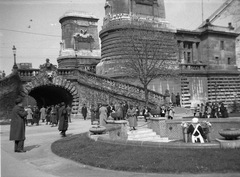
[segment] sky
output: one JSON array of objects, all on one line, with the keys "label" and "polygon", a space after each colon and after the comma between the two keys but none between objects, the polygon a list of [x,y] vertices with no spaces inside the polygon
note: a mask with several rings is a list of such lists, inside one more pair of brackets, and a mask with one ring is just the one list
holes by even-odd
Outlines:
[{"label": "sky", "polygon": [[[57,65],[57,58],[59,55],[61,36],[61,26],[59,22],[59,18],[68,11],[80,11],[90,13],[99,18],[98,25],[99,32],[103,23],[104,11],[104,5],[107,0],[0,0],[0,71],[4,70],[7,75],[11,73],[12,68],[14,61],[12,48],[14,44],[17,49],[16,56],[17,63],[32,63],[33,68],[39,68],[39,65],[45,63],[46,58],[50,58],[50,62]],[[204,20],[208,17],[226,1],[224,0],[165,0],[166,20],[170,22],[174,27],[192,30],[197,28],[202,22],[202,1],[203,3],[203,14]]]}]

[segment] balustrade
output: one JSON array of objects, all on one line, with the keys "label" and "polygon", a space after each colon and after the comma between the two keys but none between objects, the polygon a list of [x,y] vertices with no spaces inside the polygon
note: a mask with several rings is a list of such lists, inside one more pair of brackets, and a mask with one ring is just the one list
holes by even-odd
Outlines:
[{"label": "balustrade", "polygon": [[[112,92],[114,92],[127,96],[131,95],[137,99],[141,99],[144,100],[145,96],[143,88],[126,83],[125,83],[111,79],[105,78],[106,77],[97,76],[91,73],[79,70],[77,70],[78,72],[79,73],[75,76],[74,74],[76,70],[74,69],[58,69],[57,72],[59,76],[74,76],[70,78],[76,78],[80,81],[82,82],[83,80],[93,85],[96,85],[101,87]],[[39,73],[39,69],[19,69],[18,72],[22,80],[28,80],[32,78],[30,77],[37,76]],[[149,98],[151,102],[157,102],[161,101],[163,96],[160,94],[156,93],[152,91],[149,91]]]},{"label": "balustrade", "polygon": [[189,63],[185,64],[180,64],[180,67],[182,71],[187,71],[185,70],[190,71],[206,71],[207,69],[207,65],[205,64],[198,64]]}]

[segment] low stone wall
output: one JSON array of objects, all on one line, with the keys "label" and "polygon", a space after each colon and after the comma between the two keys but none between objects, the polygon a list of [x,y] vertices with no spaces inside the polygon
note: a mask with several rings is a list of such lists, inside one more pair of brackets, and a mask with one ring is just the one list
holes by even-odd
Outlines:
[{"label": "low stone wall", "polygon": [[148,123],[148,128],[152,129],[155,133],[156,132],[157,135],[160,135],[160,137],[167,137],[166,124],[166,118],[162,117],[161,118],[159,117],[154,118],[156,117],[152,118],[149,118]]},{"label": "low stone wall", "polygon": [[[155,132],[162,137],[168,137],[170,140],[183,139],[183,130],[181,126],[181,124],[183,121],[187,121],[191,122],[192,121],[188,119],[172,120],[166,120],[162,118],[150,118],[148,127],[152,129]],[[214,118],[210,119],[199,119],[200,122],[205,121],[211,122],[212,126],[210,129],[210,139],[214,140],[217,139],[222,139],[221,135],[218,132],[219,130],[224,129],[235,128],[239,128],[240,130],[240,118],[231,118],[219,119]]]}]

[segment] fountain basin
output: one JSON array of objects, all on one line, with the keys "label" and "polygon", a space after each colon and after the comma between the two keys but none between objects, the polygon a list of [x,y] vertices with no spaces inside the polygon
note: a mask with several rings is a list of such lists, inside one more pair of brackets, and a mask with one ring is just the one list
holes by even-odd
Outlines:
[{"label": "fountain basin", "polygon": [[239,135],[240,137],[240,129],[234,128],[230,128],[228,129],[223,129],[219,130],[219,134],[227,140],[232,140],[236,139],[234,140],[238,139]]}]

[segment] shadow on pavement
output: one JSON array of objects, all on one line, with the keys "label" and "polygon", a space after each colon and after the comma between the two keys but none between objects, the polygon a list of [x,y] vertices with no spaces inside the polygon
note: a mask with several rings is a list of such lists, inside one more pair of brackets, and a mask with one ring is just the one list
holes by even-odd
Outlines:
[{"label": "shadow on pavement", "polygon": [[26,151],[30,151],[35,148],[39,148],[41,146],[39,145],[30,145],[32,146],[27,146],[24,148]]}]

